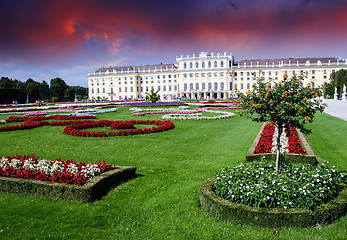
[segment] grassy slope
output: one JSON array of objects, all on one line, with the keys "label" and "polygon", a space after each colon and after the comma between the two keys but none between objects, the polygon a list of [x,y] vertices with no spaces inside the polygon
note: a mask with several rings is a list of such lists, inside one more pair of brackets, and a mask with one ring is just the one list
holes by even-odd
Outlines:
[{"label": "grassy slope", "polygon": [[[279,235],[275,236],[272,229],[260,229],[254,226],[243,226],[221,222],[210,217],[199,208],[199,184],[223,167],[235,165],[243,161],[246,153],[261,125],[237,116],[229,119],[210,121],[174,121],[176,128],[166,132],[147,135],[107,138],[80,138],[62,134],[63,127],[45,127],[29,130],[0,133],[0,155],[25,154],[34,153],[42,158],[53,159],[58,157],[90,162],[105,159],[107,163],[136,166],[141,177],[132,180],[112,190],[102,200],[87,204],[39,197],[0,193],[0,232],[0,239],[60,239],[65,237],[69,239],[225,239],[343,239],[346,234],[347,224],[347,217],[342,218],[330,226],[319,229],[310,228],[306,229],[292,228],[279,230]],[[346,159],[347,155],[346,122],[325,114],[319,114],[312,125],[313,133],[306,138],[316,154],[347,171]],[[118,112],[99,115],[98,119],[159,119],[160,115],[150,115],[139,117],[132,117],[128,108],[120,108]],[[0,119],[7,118],[0,115]]]}]

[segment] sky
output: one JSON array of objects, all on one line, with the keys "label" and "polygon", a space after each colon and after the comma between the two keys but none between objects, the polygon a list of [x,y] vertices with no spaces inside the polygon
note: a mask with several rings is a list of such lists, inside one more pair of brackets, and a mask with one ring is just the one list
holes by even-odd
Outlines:
[{"label": "sky", "polygon": [[347,0],[341,0],[137,0],[0,0],[0,76],[26,81],[29,77],[39,82],[44,80],[48,82],[55,77],[60,77],[70,86],[87,86],[87,75],[104,66],[122,66],[167,63],[175,63],[176,56],[197,54],[201,52],[232,53],[236,60],[299,57],[347,57]]}]

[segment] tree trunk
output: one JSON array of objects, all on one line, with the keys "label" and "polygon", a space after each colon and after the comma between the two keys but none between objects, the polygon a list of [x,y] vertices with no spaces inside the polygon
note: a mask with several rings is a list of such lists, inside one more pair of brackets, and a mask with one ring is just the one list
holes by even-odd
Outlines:
[{"label": "tree trunk", "polygon": [[277,127],[278,129],[277,144],[276,160],[276,170],[275,170],[277,173],[279,166],[280,155],[281,143],[281,135],[283,131],[283,125],[281,124],[280,123]]}]

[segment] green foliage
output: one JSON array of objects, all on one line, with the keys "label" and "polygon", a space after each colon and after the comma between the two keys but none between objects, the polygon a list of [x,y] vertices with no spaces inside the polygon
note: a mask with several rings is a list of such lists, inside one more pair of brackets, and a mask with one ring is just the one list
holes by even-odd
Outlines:
[{"label": "green foliage", "polygon": [[335,89],[334,85],[330,82],[331,83],[324,83],[323,87],[324,97],[324,98],[328,98],[333,99],[334,97]]},{"label": "green foliage", "polygon": [[305,127],[305,123],[313,121],[314,114],[318,111],[323,112],[325,105],[320,103],[321,100],[314,99],[322,95],[320,88],[313,89],[311,82],[307,87],[302,87],[303,76],[298,77],[294,76],[291,80],[284,76],[284,80],[276,84],[272,83],[273,87],[270,87],[271,81],[267,82],[262,78],[257,78],[257,84],[253,85],[253,89],[245,94],[238,94],[241,97],[240,104],[243,108],[240,114],[257,122],[273,122],[279,128],[285,125],[299,128],[304,133],[310,133],[311,131]]},{"label": "green foliage", "polygon": [[159,94],[157,93],[160,91],[156,91],[156,93],[153,89],[148,93],[146,93],[146,100],[148,100],[154,103],[155,102],[157,102],[160,98]]},{"label": "green foliage", "polygon": [[347,86],[347,70],[343,69],[340,69],[339,71],[332,73],[330,78],[331,80],[331,82],[334,87],[334,94],[335,92],[335,88],[337,88],[337,93],[340,98],[343,92],[343,87],[346,86]]},{"label": "green foliage", "polygon": [[283,164],[280,171],[275,172],[275,167],[273,163],[268,161],[261,162],[250,162],[228,169],[224,169],[217,173],[212,186],[215,193],[225,199],[248,206],[270,208],[299,208],[314,209],[318,206],[331,200],[337,196],[340,190],[340,186],[345,175],[338,172],[334,165],[331,169],[327,164],[323,164],[318,168],[308,165],[300,165],[294,168],[290,163]]},{"label": "green foliage", "polygon": [[69,87],[68,86],[63,79],[59,78],[53,78],[55,79],[51,79],[50,86],[50,93],[51,97],[57,97],[58,99],[58,101],[64,101],[65,90]]}]

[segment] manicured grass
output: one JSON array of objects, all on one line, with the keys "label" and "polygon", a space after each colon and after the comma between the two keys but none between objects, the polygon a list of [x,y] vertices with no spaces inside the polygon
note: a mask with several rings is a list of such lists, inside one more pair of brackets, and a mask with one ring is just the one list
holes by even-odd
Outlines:
[{"label": "manicured grass", "polygon": [[[125,166],[135,166],[140,176],[112,190],[98,202],[85,203],[39,197],[0,193],[0,207],[1,211],[0,228],[0,239],[179,239],[343,239],[347,234],[347,216],[322,229],[308,228],[287,228],[278,230],[278,235],[273,235],[273,229],[263,229],[253,226],[244,226],[222,222],[211,217],[199,208],[199,185],[208,178],[212,177],[217,171],[226,166],[234,166],[245,160],[246,153],[262,124],[253,122],[237,116],[232,118],[219,120],[182,121],[174,120],[175,128],[169,131],[145,135],[102,138],[86,138],[70,136],[62,133],[63,127],[40,127],[35,129],[9,132],[0,132],[0,155],[28,154],[34,153],[41,158],[52,160],[58,157],[80,161],[93,162],[104,159],[108,163]],[[325,114],[318,114],[311,125],[313,133],[306,138],[317,155],[342,169],[347,170],[346,160],[347,154],[346,122]],[[131,116],[130,107],[119,107],[116,113],[98,114],[98,119],[119,120],[129,120],[134,119],[143,120],[160,119],[161,115]],[[9,116],[0,115],[1,120]]]}]

